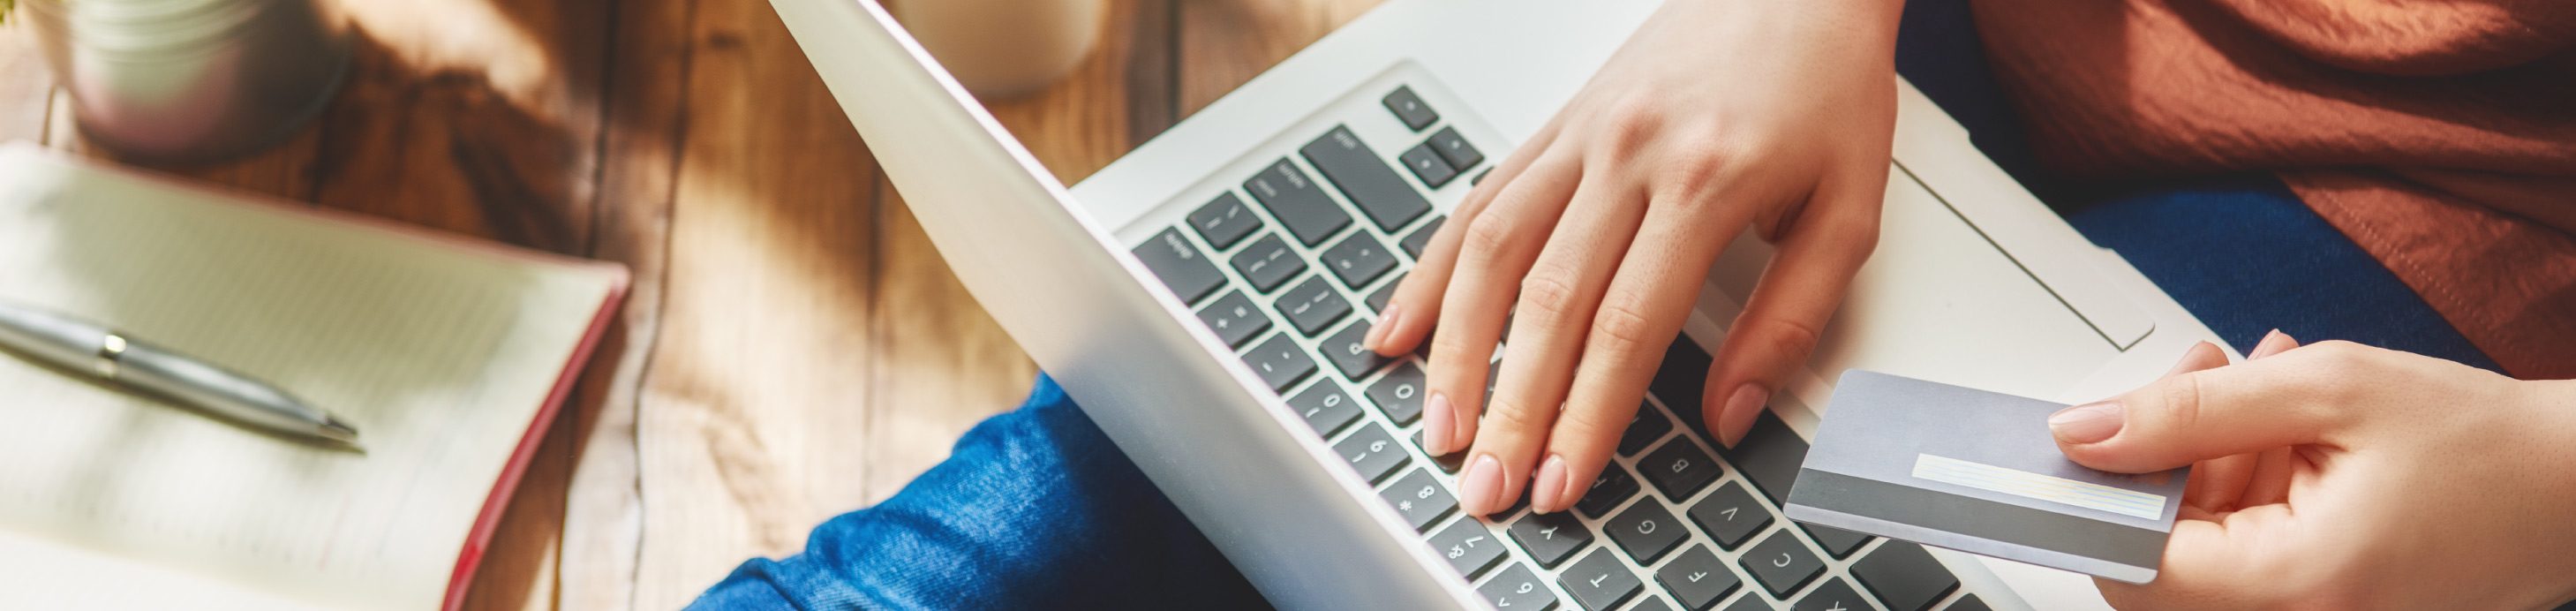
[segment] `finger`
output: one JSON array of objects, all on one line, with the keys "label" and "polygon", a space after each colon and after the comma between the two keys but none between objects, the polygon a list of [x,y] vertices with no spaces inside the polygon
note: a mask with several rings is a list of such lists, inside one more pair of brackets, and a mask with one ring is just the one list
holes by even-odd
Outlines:
[{"label": "finger", "polygon": [[[1800,218],[1790,225],[1746,305],[1729,329],[1710,370],[1702,402],[1706,422],[1717,423],[1715,433],[1728,448],[1738,443],[1784,381],[1805,362],[1818,340],[1819,335],[1846,293],[1851,280],[1875,246],[1884,184],[1883,165],[1877,182],[1819,189],[1811,198]],[[1722,235],[1734,236],[1742,226],[1729,226]]]},{"label": "finger", "polygon": [[2246,356],[2249,361],[2273,355],[2300,346],[2296,339],[2276,329],[2269,332]]},{"label": "finger", "polygon": [[1397,357],[1414,349],[1439,319],[1443,297],[1451,278],[1466,228],[1505,190],[1512,188],[1555,139],[1558,129],[1553,121],[1495,167],[1486,181],[1475,186],[1426,245],[1415,266],[1399,283],[1396,293],[1363,340],[1363,346],[1389,357]]},{"label": "finger", "polygon": [[2254,472],[2258,454],[2241,454],[2201,461],[2193,465],[2184,498],[2184,505],[2212,513],[2232,511],[2242,506],[2241,500]]},{"label": "finger", "polygon": [[[2242,457],[2240,463],[2245,465],[2244,481],[2231,505],[2237,508],[2286,502],[2299,459],[2288,446],[2264,451],[2251,457]],[[2267,334],[2248,355],[2248,360],[2264,358],[2298,347],[2298,341],[2276,329]]]},{"label": "finger", "polygon": [[[1434,338],[1424,408],[1426,427],[1453,432],[1442,444],[1453,448],[1476,436],[1491,357],[1520,286],[1581,180],[1581,165],[1572,153],[1547,156],[1467,224],[1437,323],[1441,330]],[[1470,455],[1461,477],[1461,505],[1471,513],[1495,511],[1516,494],[1532,465],[1524,463],[1505,464],[1492,454]]]},{"label": "finger", "polygon": [[[1532,492],[1532,506],[1567,507],[1578,501],[1608,461],[1643,398],[1643,393],[1696,299],[1698,287],[1724,243],[1694,229],[1751,222],[1739,208],[1712,213],[1705,207],[1650,205],[1646,209],[1634,244],[1625,250],[1598,308],[1588,322],[1583,353],[1562,415],[1548,438],[1548,463],[1561,465],[1561,477],[1551,480],[1548,466],[1542,466],[1539,487]],[[1712,222],[1694,216],[1728,215]]]},{"label": "finger", "polygon": [[[1597,470],[1602,456],[1541,456],[1542,449],[1552,449],[1564,415],[1588,424],[1604,415],[1596,411],[1579,411],[1565,400],[1577,373],[1576,362],[1594,348],[1586,343],[1597,311],[1648,209],[1641,193],[1629,191],[1617,180],[1588,180],[1578,191],[1543,253],[1522,282],[1497,385],[1476,433],[1470,456],[1493,455],[1508,467],[1538,464],[1531,496],[1533,509],[1542,513],[1562,510],[1573,501],[1562,496],[1571,481],[1591,481],[1585,467]],[[1500,498],[1518,498],[1518,492],[1507,490]],[[1617,417],[1622,423],[1633,411]]]},{"label": "finger", "polygon": [[2235,366],[2172,376],[2107,401],[2068,408],[2051,417],[2050,426],[2062,451],[2078,463],[2108,471],[2138,473],[2168,469],[2207,459],[2322,441],[2325,435],[2345,427],[2355,414],[2335,408],[2336,402],[2316,400],[2329,390],[2317,387],[2316,368],[2333,366],[2316,359],[2346,358],[2299,349]]}]

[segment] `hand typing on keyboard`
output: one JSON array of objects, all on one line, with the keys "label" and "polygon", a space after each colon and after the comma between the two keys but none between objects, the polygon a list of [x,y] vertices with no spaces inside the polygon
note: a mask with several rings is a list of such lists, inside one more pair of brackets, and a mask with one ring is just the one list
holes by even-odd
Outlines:
[{"label": "hand typing on keyboard", "polygon": [[[1363,344],[1386,356],[1400,355],[1432,337],[1424,442],[1434,454],[1470,450],[1459,484],[1461,507],[1478,516],[1505,509],[1529,482],[1531,506],[1545,513],[1573,507],[1608,461],[1716,256],[1748,227],[1779,249],[1707,375],[1703,413],[1726,444],[1741,439],[1780,382],[1808,353],[1875,241],[1894,121],[1893,38],[1900,6],[1888,1],[1677,0],[1665,5],[1557,116],[1478,185],[1431,241]],[[1511,342],[1489,405],[1485,387],[1489,362],[1508,325]]]},{"label": "hand typing on keyboard", "polygon": [[2143,586],[2097,579],[2105,598],[2121,609],[2541,609],[2576,595],[2576,525],[2565,509],[2576,505],[2576,444],[2576,381],[2519,381],[2439,359],[2339,342],[2302,347],[2277,332],[2254,350],[2245,364],[2226,366],[2226,355],[2204,343],[2184,358],[2173,376],[2121,397],[2066,409],[2050,420],[2061,449],[2082,465],[2137,474],[2193,464],[2192,483],[2164,554],[2159,578]]}]

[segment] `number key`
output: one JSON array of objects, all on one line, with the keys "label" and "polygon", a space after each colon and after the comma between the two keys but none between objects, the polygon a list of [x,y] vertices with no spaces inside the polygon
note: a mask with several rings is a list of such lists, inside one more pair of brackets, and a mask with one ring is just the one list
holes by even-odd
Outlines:
[{"label": "number key", "polygon": [[1478,592],[1500,611],[1552,611],[1561,603],[1553,591],[1545,586],[1524,564],[1513,563],[1484,585],[1478,588]]},{"label": "number key", "polygon": [[1429,544],[1462,574],[1473,580],[1505,558],[1506,554],[1500,541],[1494,537],[1482,522],[1472,519],[1461,519],[1432,537]]},{"label": "number key", "polygon": [[1410,455],[1379,425],[1373,423],[1366,425],[1335,446],[1338,454],[1366,480],[1373,485],[1383,481],[1390,475],[1410,462]]}]

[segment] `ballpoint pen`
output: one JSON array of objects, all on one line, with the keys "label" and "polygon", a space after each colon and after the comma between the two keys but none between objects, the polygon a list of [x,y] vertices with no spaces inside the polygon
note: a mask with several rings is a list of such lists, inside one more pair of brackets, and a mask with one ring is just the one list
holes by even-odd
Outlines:
[{"label": "ballpoint pen", "polygon": [[106,326],[6,301],[0,301],[0,345],[70,371],[84,372],[104,382],[189,405],[248,424],[292,436],[329,441],[356,447],[358,432],[328,414],[267,383],[200,360],[135,340]]}]

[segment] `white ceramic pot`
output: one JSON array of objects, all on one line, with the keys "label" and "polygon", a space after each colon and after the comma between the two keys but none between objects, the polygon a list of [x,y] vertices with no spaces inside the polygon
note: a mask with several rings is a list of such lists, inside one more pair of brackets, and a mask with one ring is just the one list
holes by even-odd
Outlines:
[{"label": "white ceramic pot", "polygon": [[1018,96],[1044,88],[1077,68],[1098,44],[1106,11],[1104,0],[892,0],[887,7],[940,63],[971,91],[988,100]]}]

